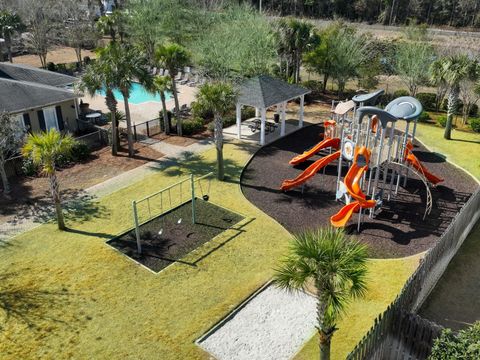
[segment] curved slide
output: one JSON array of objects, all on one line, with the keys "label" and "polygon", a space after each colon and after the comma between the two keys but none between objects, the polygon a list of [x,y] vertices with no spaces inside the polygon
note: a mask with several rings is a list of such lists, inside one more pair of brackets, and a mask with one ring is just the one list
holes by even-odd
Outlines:
[{"label": "curved slide", "polygon": [[305,161],[317,153],[321,150],[325,148],[331,147],[338,150],[340,146],[340,139],[338,138],[327,138],[320,142],[310,149],[299,155],[290,160],[289,164],[294,165],[296,165]]},{"label": "curved slide", "polygon": [[340,151],[337,151],[316,161],[312,164],[306,169],[298,176],[294,179],[288,180],[284,180],[280,188],[282,191],[286,191],[301,185],[307,181],[311,178],[320,170],[331,162],[339,158],[340,156]]},{"label": "curved slide", "polygon": [[[371,199],[367,200],[366,196],[361,189],[360,182],[364,174],[368,168],[368,164],[370,155],[370,151],[365,147],[356,148],[355,155],[353,163],[344,179],[345,186],[347,191],[354,200],[340,209],[338,213],[330,217],[331,226],[338,227],[344,227],[352,216],[354,212],[358,212],[362,208],[372,208],[376,206],[376,201]],[[361,166],[357,165],[360,158],[365,165]]]},{"label": "curved slide", "polygon": [[418,171],[424,175],[428,181],[434,185],[435,185],[443,181],[444,180],[440,178],[431,173],[420,161],[412,152],[413,146],[410,140],[407,144],[406,149],[406,155],[405,160],[410,164]]}]

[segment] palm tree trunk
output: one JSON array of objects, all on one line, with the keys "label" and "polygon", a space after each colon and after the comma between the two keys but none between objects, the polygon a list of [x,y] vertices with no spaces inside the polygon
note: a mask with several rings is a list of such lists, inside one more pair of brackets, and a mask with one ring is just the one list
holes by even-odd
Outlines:
[{"label": "palm tree trunk", "polygon": [[59,230],[65,230],[64,216],[63,215],[60,198],[59,187],[55,171],[53,171],[53,173],[49,176],[50,182],[50,188],[55,207],[58,227]]},{"label": "palm tree trunk", "polygon": [[0,178],[1,176],[4,192],[3,190],[5,196],[6,195],[7,197],[11,190],[9,182],[7,176],[5,168],[5,160],[2,154],[0,154]]},{"label": "palm tree trunk", "polygon": [[124,98],[125,112],[127,127],[127,135],[128,147],[129,157],[133,157],[134,155],[133,141],[131,125],[131,118],[128,99],[129,95],[127,91],[123,91],[122,94]]},{"label": "palm tree trunk", "polygon": [[116,118],[117,102],[114,96],[113,92],[110,88],[106,88],[106,104],[110,112],[111,116],[111,120],[112,126],[111,124],[112,136],[112,155],[117,156],[118,147],[119,141],[117,121]]},{"label": "palm tree trunk", "polygon": [[448,97],[447,114],[447,119],[445,128],[444,137],[445,139],[450,140],[451,136],[453,117],[455,113],[457,105],[458,98],[459,92],[458,87],[455,87],[450,90]]},{"label": "palm tree trunk", "polygon": [[162,109],[164,126],[164,130],[166,135],[169,135],[170,133],[170,127],[166,105],[165,93],[162,91],[161,90],[160,94],[162,105]]},{"label": "palm tree trunk", "polygon": [[176,121],[177,123],[177,135],[181,136],[183,135],[182,130],[182,122],[179,116],[179,111],[180,107],[178,97],[176,86],[175,75],[173,69],[170,69],[170,73],[172,84],[172,90],[174,98],[175,106],[174,112]]},{"label": "palm tree trunk", "polygon": [[319,340],[320,356],[320,360],[330,360],[331,340],[336,327],[332,327],[325,323],[325,314],[327,310],[327,303],[323,299],[322,293],[319,289],[321,288],[320,281],[316,281],[317,295],[317,316],[318,328]]},{"label": "palm tree trunk", "polygon": [[222,119],[218,115],[214,115],[214,139],[216,148],[217,156],[217,176],[218,180],[223,181],[224,179],[224,172],[223,149],[223,126]]},{"label": "palm tree trunk", "polygon": [[10,35],[7,30],[7,32],[5,35],[5,40],[7,51],[9,63],[13,63],[12,48],[11,36]]}]

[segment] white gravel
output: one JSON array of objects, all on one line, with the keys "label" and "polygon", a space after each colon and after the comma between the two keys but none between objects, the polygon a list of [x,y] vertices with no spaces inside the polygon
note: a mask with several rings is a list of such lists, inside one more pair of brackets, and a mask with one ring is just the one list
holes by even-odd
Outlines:
[{"label": "white gravel", "polygon": [[264,289],[253,298],[231,318],[207,337],[199,341],[199,345],[219,360],[250,360],[259,359],[263,360],[272,359],[278,360],[283,359],[289,359],[298,352],[302,345],[314,335],[316,322],[316,302],[315,298],[302,292],[292,293],[278,289],[273,284]]}]

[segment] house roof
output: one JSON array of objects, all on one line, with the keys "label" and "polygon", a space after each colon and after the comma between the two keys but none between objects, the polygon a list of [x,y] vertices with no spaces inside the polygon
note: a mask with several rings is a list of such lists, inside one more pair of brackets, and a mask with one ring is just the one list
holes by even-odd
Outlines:
[{"label": "house roof", "polygon": [[311,91],[300,86],[291,84],[275,78],[266,75],[263,75],[246,80],[240,87],[239,92],[238,103],[259,108],[265,108],[291,100],[303,95],[310,93]]},{"label": "house roof", "polygon": [[74,77],[66,75],[21,64],[13,64],[6,62],[0,63],[0,78],[36,83],[53,86],[67,86],[77,81],[78,79]]},{"label": "house roof", "polygon": [[16,113],[30,110],[35,108],[39,108],[74,99],[78,96],[73,91],[69,90],[41,84],[24,81],[20,81],[2,78],[0,78],[0,111],[5,111],[9,113]]}]

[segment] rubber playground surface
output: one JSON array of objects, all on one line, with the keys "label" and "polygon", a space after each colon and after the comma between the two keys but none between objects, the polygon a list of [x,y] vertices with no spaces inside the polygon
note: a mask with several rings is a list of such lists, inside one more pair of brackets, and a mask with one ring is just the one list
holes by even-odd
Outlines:
[{"label": "rubber playground surface", "polygon": [[[426,192],[423,182],[413,175],[409,179],[405,188],[400,187],[398,195],[389,201],[384,201],[381,212],[372,220],[364,215],[358,238],[369,246],[371,258],[391,258],[404,257],[425,251],[432,247],[457,213],[475,190],[478,184],[461,170],[446,162],[443,156],[431,152],[416,142],[413,151],[419,160],[432,172],[445,180],[431,190],[433,201],[432,212],[424,219]],[[330,154],[327,150],[296,166],[289,165],[289,161],[294,157],[317,144],[321,140],[322,126],[316,125],[304,128],[261,149],[246,167],[241,178],[242,191],[246,197],[263,211],[278,221],[291,233],[328,224],[330,217],[339,211],[343,204],[335,201],[337,170],[335,161],[321,170],[305,184],[303,191],[301,186],[285,192],[279,190],[283,180],[294,178],[320,157]],[[358,216],[354,215],[345,230],[356,235]],[[347,170],[345,165],[343,177]]]}]

